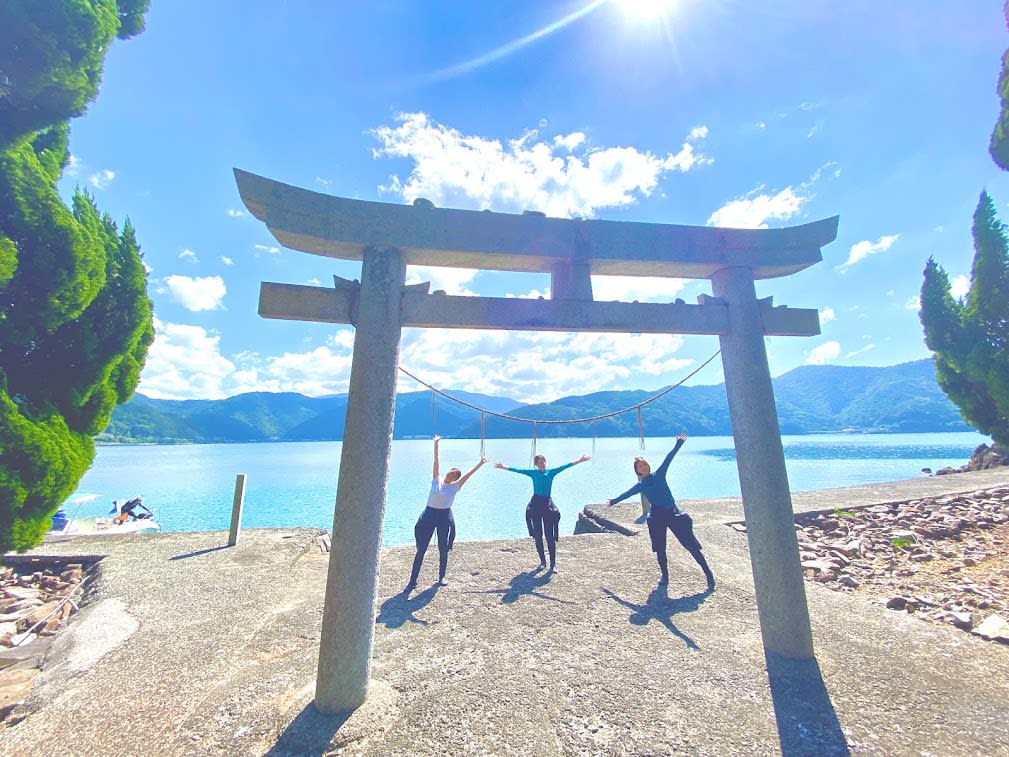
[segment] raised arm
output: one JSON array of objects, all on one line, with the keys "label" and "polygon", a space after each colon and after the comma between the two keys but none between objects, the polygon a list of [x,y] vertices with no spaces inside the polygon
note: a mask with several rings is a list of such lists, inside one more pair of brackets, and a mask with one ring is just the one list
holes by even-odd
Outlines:
[{"label": "raised arm", "polygon": [[441,437],[437,435],[433,436],[434,447],[432,480],[438,479],[440,474],[439,455],[439,444]]},{"label": "raised arm", "polygon": [[573,466],[592,459],[587,455],[583,455],[575,460],[553,469],[549,471],[552,475],[556,475],[561,472]]},{"label": "raised arm", "polygon": [[683,445],[688,436],[685,432],[681,432],[678,436],[675,446],[667,455],[663,462],[655,472],[655,475],[660,478],[664,478],[666,475],[668,467],[672,460]]},{"label": "raised arm", "polygon": [[466,482],[482,465],[486,463],[488,459],[485,457],[481,457],[478,463],[469,471],[460,478],[457,485],[461,488]]}]

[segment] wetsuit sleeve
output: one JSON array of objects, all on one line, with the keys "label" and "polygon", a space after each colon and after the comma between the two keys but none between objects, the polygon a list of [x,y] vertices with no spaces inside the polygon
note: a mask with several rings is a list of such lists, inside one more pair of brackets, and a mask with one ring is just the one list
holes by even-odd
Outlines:
[{"label": "wetsuit sleeve", "polygon": [[551,476],[555,476],[568,468],[572,467],[574,465],[573,461],[553,469],[547,471],[547,474]]},{"label": "wetsuit sleeve", "polygon": [[610,504],[616,504],[621,501],[633,495],[641,492],[642,488],[640,482],[636,484],[631,488],[622,494],[617,497],[610,500]]},{"label": "wetsuit sleeve", "polygon": [[677,441],[674,447],[667,455],[663,462],[655,473],[656,477],[665,478],[668,467],[675,456],[684,443],[683,439]]},{"label": "wetsuit sleeve", "polygon": [[531,477],[537,472],[536,469],[517,469],[519,468],[508,467],[506,470]]}]

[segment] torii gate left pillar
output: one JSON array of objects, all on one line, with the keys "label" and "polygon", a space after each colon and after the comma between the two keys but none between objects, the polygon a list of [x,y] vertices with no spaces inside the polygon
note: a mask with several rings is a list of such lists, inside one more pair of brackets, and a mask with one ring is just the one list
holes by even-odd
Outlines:
[{"label": "torii gate left pillar", "polygon": [[[755,297],[754,279],[789,275],[822,260],[819,248],[836,237],[837,217],[786,229],[747,230],[546,218],[538,212],[521,216],[434,208],[424,200],[408,206],[348,200],[303,190],[235,170],[243,202],[283,246],[330,257],[363,261],[361,284],[337,279],[333,289],[263,283],[259,311],[264,317],[355,324],[356,332],[324,612],[315,705],[322,712],[351,711],[365,702],[369,680],[379,562],[394,408],[399,338],[402,326],[719,335],[764,650],[793,659],[813,659],[812,637],[792,517],[792,507],[764,342],[765,335],[818,335],[818,311],[778,307]],[[551,300],[451,296],[403,286],[406,264],[551,273]],[[708,278],[715,297],[701,296],[698,304],[594,302],[590,274]]]},{"label": "torii gate left pillar", "polygon": [[343,517],[340,534],[352,534],[354,538],[337,538],[335,524],[329,564],[318,667],[316,705],[322,712],[337,712],[355,708],[365,701],[370,674],[375,605],[393,427],[400,335],[400,296],[405,280],[405,265],[402,254],[394,248],[380,249],[372,247],[364,250],[349,393],[337,491]]}]

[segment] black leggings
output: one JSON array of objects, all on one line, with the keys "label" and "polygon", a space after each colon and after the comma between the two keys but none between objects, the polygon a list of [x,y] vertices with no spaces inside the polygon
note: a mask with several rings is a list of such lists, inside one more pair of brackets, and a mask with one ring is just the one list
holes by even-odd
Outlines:
[{"label": "black leggings", "polygon": [[559,522],[561,515],[549,496],[533,495],[526,509],[526,521],[529,534],[535,539],[536,548],[542,564],[546,564],[543,541],[545,535],[550,558],[550,566],[554,567],[556,559],[556,543],[559,537]]},{"label": "black leggings", "polygon": [[444,579],[447,567],[448,555],[454,543],[456,532],[455,524],[451,509],[438,509],[426,507],[418,519],[414,531],[417,552],[414,559],[410,580],[410,584],[416,584],[422,565],[426,551],[433,535],[437,530],[439,555],[439,579]]},{"label": "black leggings", "polygon": [[658,508],[653,506],[646,520],[653,552],[655,553],[663,577],[668,577],[667,556],[666,558],[667,529],[671,531],[682,546],[691,554],[702,570],[709,581],[714,580],[711,571],[702,552],[702,548],[693,531],[692,519],[686,512],[675,513],[671,510]]}]

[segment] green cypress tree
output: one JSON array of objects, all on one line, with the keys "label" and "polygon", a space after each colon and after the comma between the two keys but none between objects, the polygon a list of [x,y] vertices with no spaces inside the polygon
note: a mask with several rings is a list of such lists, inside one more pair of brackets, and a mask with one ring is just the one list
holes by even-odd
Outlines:
[{"label": "green cypress tree", "polygon": [[[991,137],[989,149],[991,156],[996,164],[1004,170],[1009,170],[1009,49],[1002,56],[1002,65],[997,87],[1001,105],[1000,113]],[[1004,16],[1009,27],[1009,0],[1003,6]]]},{"label": "green cypress tree", "polygon": [[69,209],[55,188],[68,159],[68,119],[81,114],[97,93],[105,51],[115,37],[126,38],[142,31],[148,0],[0,0],[0,551],[31,548],[42,539],[54,511],[76,487],[94,458],[93,436],[106,428],[113,408],[132,396],[153,335],[151,302],[147,296],[145,271],[134,229],[127,220],[121,231],[110,217],[100,212],[91,196],[78,190]]},{"label": "green cypress tree", "polygon": [[975,252],[972,268],[970,290],[961,302],[953,298],[948,274],[931,257],[926,264],[920,300],[920,319],[924,330],[926,346],[933,351],[938,383],[959,408],[964,419],[981,432],[991,436],[1000,447],[1009,448],[1009,289],[1009,247],[1005,225],[998,220],[992,199],[983,191],[974,216],[973,232]]}]

